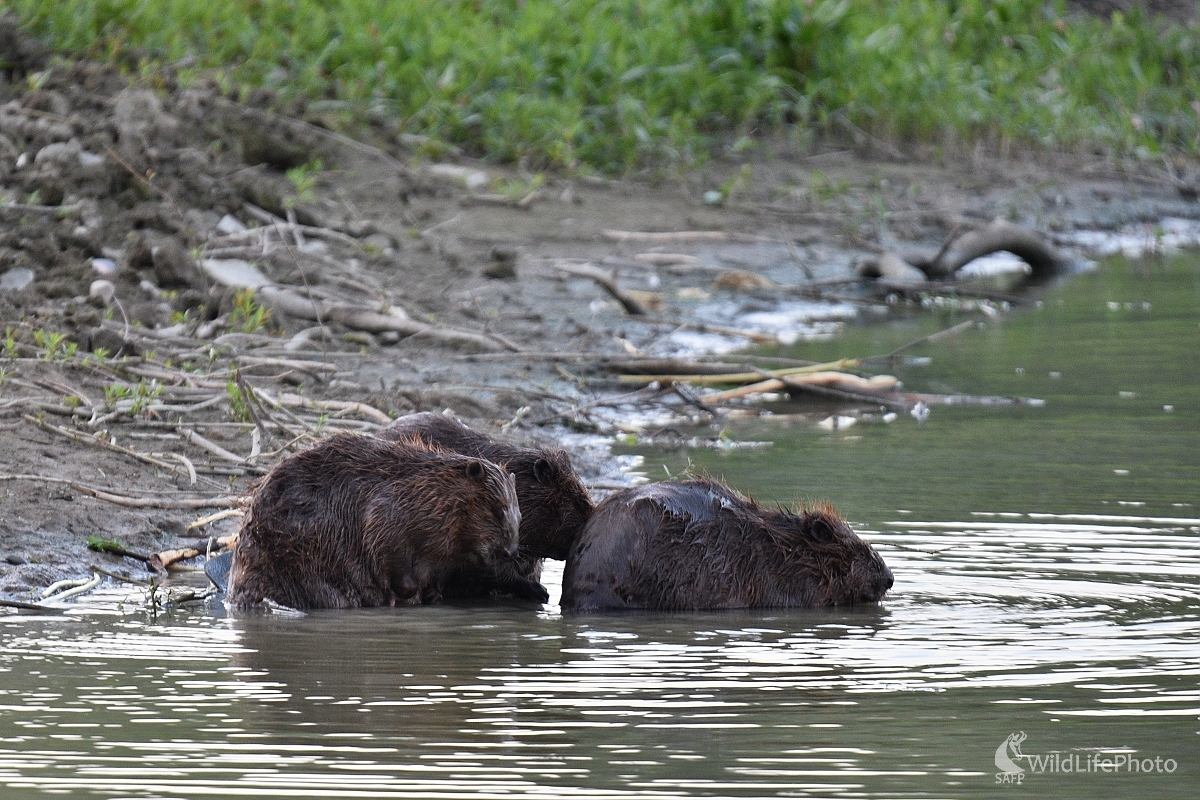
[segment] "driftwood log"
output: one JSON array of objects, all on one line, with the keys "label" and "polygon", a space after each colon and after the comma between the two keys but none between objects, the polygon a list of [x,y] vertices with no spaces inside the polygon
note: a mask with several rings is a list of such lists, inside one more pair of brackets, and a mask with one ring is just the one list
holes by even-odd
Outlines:
[{"label": "driftwood log", "polygon": [[1038,232],[1001,220],[996,220],[986,225],[969,230],[953,233],[937,254],[931,258],[906,260],[892,253],[884,253],[860,264],[858,271],[862,277],[883,279],[892,284],[919,284],[929,280],[951,280],[960,268],[976,259],[996,252],[1007,251],[1019,257],[1030,266],[1032,279],[1037,280],[1061,274],[1070,268],[1072,260],[1056,249]]},{"label": "driftwood log", "polygon": [[431,325],[411,319],[402,310],[393,308],[389,314],[365,307],[334,303],[318,298],[309,298],[289,289],[269,284],[258,289],[256,294],[261,302],[283,314],[324,324],[330,321],[339,322],[350,328],[371,333],[395,332],[403,336],[419,336],[458,345],[467,345],[489,351],[518,350],[514,345],[498,337]]}]

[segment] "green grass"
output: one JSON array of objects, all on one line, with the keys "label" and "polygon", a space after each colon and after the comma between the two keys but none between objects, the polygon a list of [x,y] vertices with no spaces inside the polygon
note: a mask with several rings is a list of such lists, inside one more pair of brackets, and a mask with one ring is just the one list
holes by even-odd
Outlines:
[{"label": "green grass", "polygon": [[195,57],[195,70],[216,68],[245,87],[271,86],[282,103],[301,98],[345,111],[354,119],[390,118],[404,131],[430,135],[492,158],[524,161],[532,167],[591,168],[612,172],[695,164],[720,143],[775,130],[816,131],[852,124],[891,139],[1098,149],[1129,154],[1200,151],[1200,27],[1162,24],[1137,14],[1109,19],[1063,17],[1061,4],[1042,0],[894,0],[513,0],[8,0],[21,19],[56,47],[110,57],[136,46],[153,62]]}]

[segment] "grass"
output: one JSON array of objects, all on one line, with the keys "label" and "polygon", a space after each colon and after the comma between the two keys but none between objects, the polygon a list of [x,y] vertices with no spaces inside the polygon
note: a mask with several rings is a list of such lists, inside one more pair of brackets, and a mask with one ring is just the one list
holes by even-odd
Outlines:
[{"label": "grass", "polygon": [[390,122],[398,131],[425,134],[495,159],[522,160],[528,167],[620,171],[694,165],[725,142],[743,148],[757,135],[782,129],[801,133],[853,125],[889,139],[1081,148],[1148,156],[1163,152],[1200,153],[1200,26],[1168,25],[1136,13],[1104,19],[1063,15],[1062,2],[1026,0],[659,0],[133,0],[7,0],[34,32],[58,47],[110,58],[139,47],[145,69],[190,57],[182,77],[213,69],[244,88],[271,87],[282,105],[303,98],[312,110]]}]

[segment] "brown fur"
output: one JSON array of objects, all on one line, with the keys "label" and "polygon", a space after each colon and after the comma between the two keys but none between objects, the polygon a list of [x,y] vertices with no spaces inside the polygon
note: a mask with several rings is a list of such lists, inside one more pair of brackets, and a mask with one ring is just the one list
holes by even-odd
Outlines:
[{"label": "brown fur", "polygon": [[440,602],[442,583],[450,572],[469,565],[486,564],[501,572],[512,569],[520,520],[513,476],[487,461],[442,451],[420,443],[389,442],[342,433],[280,462],[256,489],[240,533],[229,580],[228,602],[235,606],[253,605],[265,598],[293,608],[353,607]]},{"label": "brown fur", "polygon": [[682,610],[760,607],[818,607],[878,601],[892,584],[892,574],[875,550],[859,538],[830,506],[823,505],[793,513],[765,508],[719,483],[705,478],[659,483],[615,493],[599,505],[569,555],[564,573],[562,607],[567,610],[635,608]]},{"label": "brown fur", "polygon": [[[539,580],[543,558],[564,559],[594,508],[589,495],[573,469],[566,453],[560,450],[517,447],[477,432],[450,416],[425,412],[399,418],[376,434],[388,441],[406,441],[418,438],[454,452],[485,459],[502,465],[516,476],[516,490],[521,511],[519,573],[534,581]],[[495,590],[512,593],[513,587],[503,585],[485,571],[474,569],[447,579],[446,596],[477,596]],[[542,597],[529,599],[547,599],[543,588]]]}]

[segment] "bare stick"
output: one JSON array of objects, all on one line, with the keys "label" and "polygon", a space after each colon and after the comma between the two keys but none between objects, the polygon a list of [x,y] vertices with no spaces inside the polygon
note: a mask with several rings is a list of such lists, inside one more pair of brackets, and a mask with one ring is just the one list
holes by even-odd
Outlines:
[{"label": "bare stick", "polygon": [[0,607],[15,608],[13,609],[39,611],[53,613],[62,613],[67,609],[63,608],[57,608],[19,601],[0,599]]},{"label": "bare stick", "polygon": [[144,587],[151,585],[147,582],[134,579],[108,570],[99,566],[92,565],[91,569],[96,572],[105,575],[118,581]]},{"label": "bare stick", "polygon": [[191,509],[233,507],[240,505],[240,498],[233,496],[216,496],[209,498],[163,498],[133,497],[115,494],[76,481],[54,477],[34,474],[0,474],[0,481],[17,480],[25,480],[66,485],[76,490],[114,504],[132,508]]},{"label": "bare stick", "polygon": [[577,265],[561,262],[555,262],[552,266],[559,271],[579,277],[589,278],[606,290],[609,294],[621,304],[627,313],[636,316],[646,316],[648,312],[644,305],[621,289],[617,283],[614,274],[608,273],[590,264]]},{"label": "bare stick", "polygon": [[294,394],[285,393],[280,395],[278,401],[281,405],[304,408],[313,408],[321,410],[334,411],[348,410],[369,418],[382,425],[388,424],[393,420],[381,411],[373,407],[363,403],[347,401],[322,401],[314,400]]},{"label": "bare stick", "polygon": [[802,270],[810,283],[815,283],[815,277],[810,268],[800,257],[798,252],[791,240],[789,238],[785,243],[793,260]]},{"label": "bare stick", "polygon": [[60,602],[64,600],[90,591],[100,584],[101,578],[99,574],[93,572],[93,577],[81,584],[65,590],[55,595],[44,598],[46,602]]},{"label": "bare stick", "polygon": [[156,571],[165,571],[170,567],[178,562],[202,555],[203,551],[196,548],[181,548],[163,551],[150,555],[147,565]]},{"label": "bare stick", "polygon": [[245,459],[223,448],[192,430],[181,426],[177,431],[184,439],[216,456],[236,464],[243,465],[246,463]]},{"label": "bare stick", "polygon": [[637,384],[647,384],[653,382],[684,382],[702,385],[747,383],[761,379],[764,375],[774,378],[815,373],[823,373],[857,367],[861,362],[857,359],[841,359],[837,361],[771,371],[757,371],[737,373],[674,375],[621,375],[618,379],[620,383]]},{"label": "bare stick", "polygon": [[62,427],[49,424],[29,415],[22,415],[24,419],[49,432],[55,433],[78,442],[100,447],[124,454],[142,462],[150,464],[190,478],[191,476],[187,470],[148,455],[110,443],[107,439],[101,437],[86,435]]},{"label": "bare stick", "polygon": [[631,242],[657,244],[672,244],[692,242],[708,242],[727,241],[731,236],[725,231],[690,231],[668,232],[650,232],[628,231],[607,229],[601,231],[601,235],[606,239],[617,242]]},{"label": "bare stick", "polygon": [[240,509],[226,509],[215,513],[201,517],[189,524],[187,530],[193,530],[230,517],[243,517],[245,512]]},{"label": "bare stick", "polygon": [[951,327],[917,339],[898,347],[881,358],[889,359],[893,358],[904,351],[923,344],[934,342],[953,336],[972,328],[977,324],[974,320],[969,320]]}]

